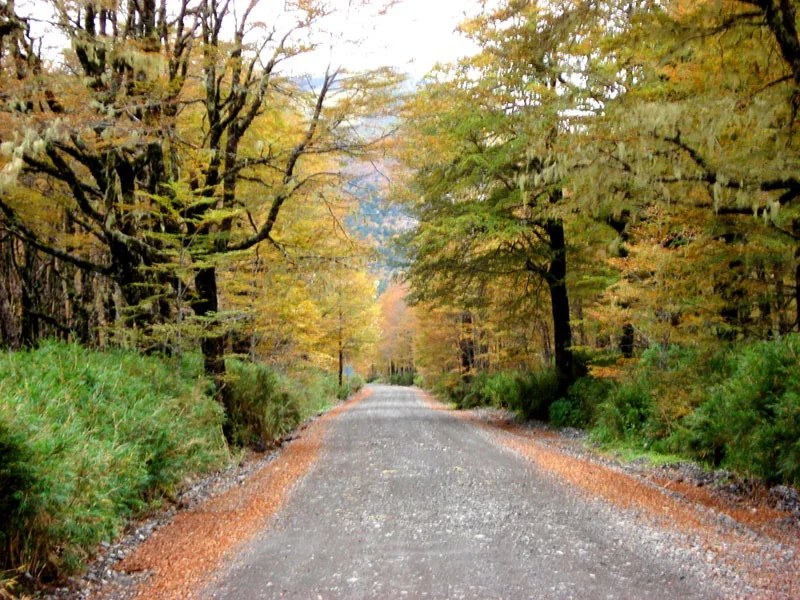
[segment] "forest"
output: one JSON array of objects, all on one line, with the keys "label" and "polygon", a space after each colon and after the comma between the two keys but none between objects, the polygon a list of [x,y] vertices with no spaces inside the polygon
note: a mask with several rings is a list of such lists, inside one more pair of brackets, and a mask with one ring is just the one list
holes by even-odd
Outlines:
[{"label": "forest", "polygon": [[393,192],[405,202],[417,225],[402,237],[408,262],[405,280],[414,321],[413,366],[430,385],[461,407],[497,403],[561,426],[590,427],[597,441],[629,443],[648,450],[682,455],[774,481],[799,482],[800,460],[797,363],[800,264],[796,135],[800,65],[796,2],[753,1],[504,3],[461,25],[482,49],[477,55],[434,71],[404,107],[398,154],[407,179]]},{"label": "forest", "polygon": [[127,519],[169,502],[183,481],[236,460],[243,448],[270,449],[305,419],[372,380],[423,387],[461,408],[493,405],[559,427],[587,428],[594,443],[691,459],[775,484],[800,485],[800,141],[800,41],[796,0],[489,0],[459,27],[478,53],[437,67],[413,86],[392,67],[363,72],[331,65],[324,74],[298,75],[289,65],[312,50],[331,7],[315,0],[295,0],[280,7],[223,0],[39,0],[37,11],[0,0],[0,563],[0,598],[7,580],[54,580],[76,571],[97,545],[120,533]]}]

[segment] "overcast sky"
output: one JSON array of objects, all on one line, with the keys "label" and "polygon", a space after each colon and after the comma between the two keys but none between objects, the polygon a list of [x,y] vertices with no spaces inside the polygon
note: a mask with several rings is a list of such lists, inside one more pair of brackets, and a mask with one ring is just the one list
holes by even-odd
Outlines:
[{"label": "overcast sky", "polygon": [[[322,75],[329,63],[334,67],[344,67],[352,71],[391,65],[418,81],[438,62],[449,62],[475,52],[473,45],[454,31],[467,15],[475,15],[479,9],[479,0],[400,0],[382,16],[378,9],[388,0],[370,0],[374,7],[364,7],[361,0],[327,0],[337,11],[320,24],[326,33],[318,33],[314,41],[320,45],[315,52],[295,57],[282,66],[285,70],[295,74]],[[53,18],[50,3],[44,0],[17,0],[17,6],[21,13],[40,19],[35,22],[35,33],[44,36],[45,55],[55,57],[67,43],[66,38],[47,22]],[[261,0],[251,19],[278,25],[279,30],[295,22],[297,17],[283,11],[287,0]],[[241,11],[249,0],[233,0],[234,11]]]},{"label": "overcast sky", "polygon": [[321,73],[329,61],[335,66],[344,66],[352,71],[388,65],[410,74],[415,79],[419,79],[438,62],[448,62],[475,52],[474,46],[454,31],[466,15],[477,14],[479,4],[477,0],[402,0],[381,17],[376,10],[358,6],[358,0],[331,0],[340,11],[326,22],[326,28],[332,32],[314,55],[294,58],[291,71]]}]

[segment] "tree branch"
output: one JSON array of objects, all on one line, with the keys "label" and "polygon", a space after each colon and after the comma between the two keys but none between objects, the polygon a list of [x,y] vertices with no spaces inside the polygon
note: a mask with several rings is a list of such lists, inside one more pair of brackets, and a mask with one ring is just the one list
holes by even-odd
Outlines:
[{"label": "tree branch", "polygon": [[38,236],[23,223],[17,216],[13,209],[0,198],[0,210],[5,216],[7,220],[6,227],[9,232],[19,239],[29,244],[35,248],[49,255],[69,263],[85,271],[93,272],[105,275],[110,275],[112,271],[110,267],[100,265],[88,260],[77,257],[64,250],[51,246],[41,241]]}]

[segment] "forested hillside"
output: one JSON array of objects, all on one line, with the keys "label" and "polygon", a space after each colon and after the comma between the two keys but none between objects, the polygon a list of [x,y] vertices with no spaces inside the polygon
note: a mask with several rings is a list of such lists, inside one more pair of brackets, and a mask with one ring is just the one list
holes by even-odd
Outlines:
[{"label": "forested hillside", "polygon": [[357,181],[351,189],[358,206],[348,219],[348,225],[362,240],[373,248],[375,253],[371,262],[371,270],[379,279],[379,292],[383,293],[393,278],[403,271],[405,258],[402,245],[399,243],[401,235],[405,233],[413,226],[413,222],[402,205],[391,201],[386,189],[386,181],[379,177],[375,176]]}]

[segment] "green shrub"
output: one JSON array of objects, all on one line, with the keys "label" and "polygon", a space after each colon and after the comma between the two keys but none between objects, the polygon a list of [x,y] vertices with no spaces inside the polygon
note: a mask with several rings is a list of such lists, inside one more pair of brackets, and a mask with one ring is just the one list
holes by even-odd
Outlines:
[{"label": "green shrub", "polygon": [[468,377],[459,377],[454,385],[449,379],[444,386],[439,388],[448,400],[456,404],[458,409],[469,409],[484,406],[499,405],[504,403],[504,394],[502,378],[507,378],[516,394],[516,387],[513,381],[513,377],[507,374],[500,374],[479,373]]},{"label": "green shrub", "polygon": [[549,408],[549,420],[552,425],[556,427],[578,427],[581,420],[578,408],[573,402],[566,398],[561,398],[552,403]]},{"label": "green shrub", "polygon": [[351,389],[351,394],[357,393],[363,389],[365,385],[364,379],[358,374],[354,374],[348,379],[348,383]]},{"label": "green shrub", "polygon": [[462,379],[460,375],[456,373],[447,373],[437,377],[434,382],[433,387],[434,394],[440,399],[445,402],[455,402],[456,390],[462,383]]},{"label": "green shrub", "polygon": [[520,386],[517,380],[517,375],[512,372],[505,371],[492,374],[486,378],[483,384],[483,396],[488,404],[500,408],[506,408],[519,403]]},{"label": "green shrub", "polygon": [[598,407],[616,390],[616,382],[609,379],[584,377],[579,379],[569,388],[567,397],[576,408],[575,420],[569,425],[575,427],[588,427],[596,421]]},{"label": "green shrub", "polygon": [[227,367],[229,378],[226,391],[228,398],[229,412],[226,416],[226,423],[229,439],[238,445],[262,448],[273,443],[297,427],[303,417],[300,399],[291,390],[285,377],[266,365],[232,360],[228,360]]},{"label": "green shrub", "polygon": [[776,341],[763,342],[738,350],[733,359],[734,368],[731,377],[711,390],[709,401],[684,420],[685,428],[670,439],[673,447],[684,447],[696,457],[741,472],[752,474],[771,482],[800,483],[800,335],[795,334]]},{"label": "green shrub", "polygon": [[121,351],[101,353],[62,343],[44,343],[35,351],[0,354],[0,474],[4,480],[0,497],[3,515],[0,551],[0,571],[24,565],[36,576],[52,577],[73,572],[100,541],[114,538],[129,517],[140,513],[162,497],[169,497],[187,476],[221,466],[230,458],[222,433],[222,408],[208,395],[209,385],[196,369],[199,360],[190,365]]},{"label": "green shrub", "polygon": [[572,346],[573,359],[577,362],[585,366],[590,366],[605,367],[615,365],[623,356],[620,350],[614,349],[600,349],[583,346]]},{"label": "green shrub", "polygon": [[558,378],[554,368],[537,371],[532,371],[517,375],[516,380],[519,392],[512,398],[512,402],[508,408],[516,412],[526,419],[534,419],[547,420],[549,416],[549,408],[558,398]]},{"label": "green shrub", "polygon": [[648,446],[653,440],[648,435],[650,420],[653,415],[653,400],[649,389],[639,381],[633,380],[617,386],[609,395],[605,401],[598,406],[596,436],[603,441],[624,440],[630,442],[641,442]]},{"label": "green shrub", "polygon": [[397,373],[391,375],[387,378],[387,382],[391,385],[402,386],[409,386],[413,385],[415,373],[411,371],[405,372]]},{"label": "green shrub", "polygon": [[[594,437],[604,442],[617,442],[679,454],[739,472],[757,476],[769,482],[800,483],[800,335],[794,334],[778,340],[746,344],[735,347],[728,345],[706,348],[673,346],[648,350],[635,370],[621,383],[616,385],[596,410]],[[564,420],[573,418],[574,401],[569,406],[560,404],[554,408],[554,418]]]},{"label": "green shrub", "polygon": [[604,442],[622,441],[639,446],[668,448],[669,440],[681,426],[682,421],[698,407],[707,401],[709,388],[726,377],[730,372],[730,363],[726,347],[704,347],[671,345],[666,347],[653,347],[645,351],[639,363],[621,383],[616,384],[608,392],[604,401],[587,415],[589,421],[594,423],[594,437]]},{"label": "green shrub", "polygon": [[424,377],[420,374],[415,374],[413,380],[413,385],[420,388],[424,388],[425,386],[425,381]]},{"label": "green shrub", "polygon": [[584,428],[593,423],[596,417],[597,407],[603,403],[613,391],[614,387],[613,383],[605,379],[597,379],[590,377],[584,377],[577,380],[569,389],[566,397],[555,401],[550,407],[549,413],[550,421],[555,427],[565,427]]},{"label": "green shrub", "polygon": [[364,387],[364,380],[357,374],[350,377],[346,378],[341,387],[339,387],[337,394],[338,399],[344,400],[357,393]]},{"label": "green shrub", "polygon": [[[0,421],[0,484],[0,540],[0,548],[7,548],[9,533],[18,526],[18,522],[23,521],[28,516],[23,508],[26,494],[35,486],[34,474],[30,453],[26,445],[26,441],[19,432],[12,429],[12,424]],[[25,508],[30,509],[30,505]]]},{"label": "green shrub", "polygon": [[459,409],[468,409],[490,405],[491,401],[487,394],[487,382],[490,376],[485,373],[480,373],[469,378],[462,378],[460,385],[455,388],[454,392],[455,396],[454,399]]},{"label": "green shrub", "polygon": [[337,375],[315,368],[306,368],[293,371],[290,377],[284,378],[284,385],[300,402],[303,420],[331,408],[336,404],[338,391]]},{"label": "green shrub", "polygon": [[455,404],[459,409],[469,409],[484,406],[491,406],[508,409],[517,413],[524,418],[547,419],[549,407],[556,398],[557,392],[557,376],[553,369],[544,371],[534,371],[523,373],[508,371],[493,373],[478,373],[470,377],[465,377],[455,374],[446,375],[438,378],[434,386],[434,391],[439,398]]}]

